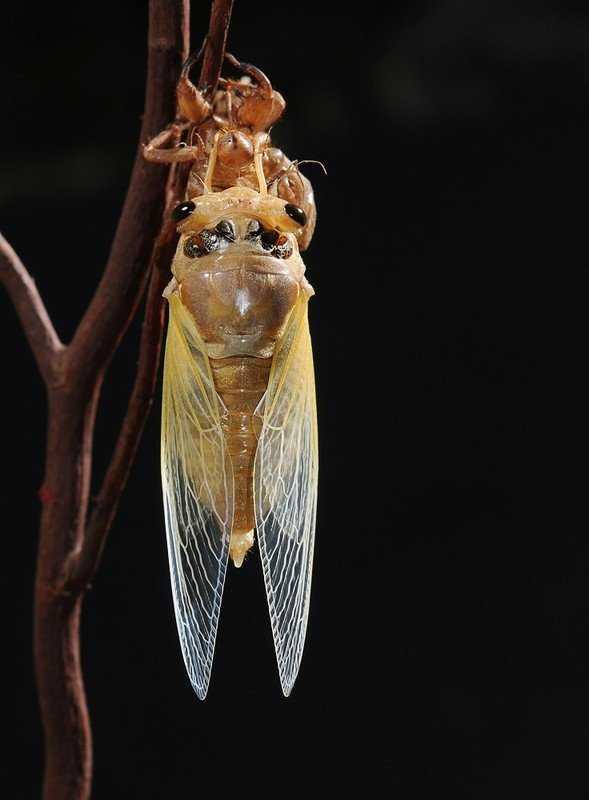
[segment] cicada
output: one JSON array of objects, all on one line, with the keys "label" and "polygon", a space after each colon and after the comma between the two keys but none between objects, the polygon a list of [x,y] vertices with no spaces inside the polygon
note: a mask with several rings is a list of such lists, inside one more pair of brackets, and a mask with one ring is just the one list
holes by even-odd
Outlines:
[{"label": "cicada", "polygon": [[[209,684],[223,591],[229,561],[239,568],[257,538],[282,689],[288,697],[295,682],[302,656],[309,609],[316,514],[318,467],[317,422],[313,361],[307,309],[313,290],[307,281],[298,243],[309,236],[311,186],[298,178],[299,196],[282,180],[290,171],[282,153],[271,147],[266,129],[285,106],[260,105],[260,93],[267,99],[277,95],[249,65],[242,65],[250,77],[232,84],[227,81],[209,104],[194,87],[188,93],[186,77],[180,87],[180,104],[198,131],[188,197],[172,211],[180,238],[171,268],[173,277],[164,295],[170,303],[163,383],[161,459],[165,519],[175,614],[185,666],[198,697],[204,700]],[[187,147],[172,151],[160,150],[155,160],[166,160],[162,153],[176,152],[183,161]]]}]

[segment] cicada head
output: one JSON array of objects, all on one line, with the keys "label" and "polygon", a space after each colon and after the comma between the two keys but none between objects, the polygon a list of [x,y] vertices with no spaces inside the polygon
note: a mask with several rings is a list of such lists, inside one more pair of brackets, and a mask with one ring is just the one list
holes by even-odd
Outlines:
[{"label": "cicada head", "polygon": [[299,254],[296,234],[305,226],[307,219],[303,209],[279,197],[260,193],[248,187],[236,186],[220,192],[209,193],[195,197],[177,206],[173,213],[180,235],[180,240],[174,266],[174,274],[180,279],[178,272],[192,267],[195,259],[215,254],[216,259],[230,249],[233,257],[257,255],[289,262],[289,266],[297,264],[296,274],[304,270]]}]

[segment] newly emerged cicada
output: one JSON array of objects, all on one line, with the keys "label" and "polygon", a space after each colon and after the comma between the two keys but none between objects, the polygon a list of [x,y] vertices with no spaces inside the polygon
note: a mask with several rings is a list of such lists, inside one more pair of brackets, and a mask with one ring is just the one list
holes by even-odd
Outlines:
[{"label": "newly emerged cicada", "polygon": [[[173,278],[165,293],[170,310],[165,355],[162,432],[162,476],[168,546],[175,612],[183,656],[192,684],[201,700],[207,693],[228,559],[238,568],[257,537],[283,694],[289,695],[299,670],[308,618],[316,511],[318,464],[315,388],[307,305],[314,291],[307,281],[298,243],[305,247],[314,227],[315,211],[311,186],[270,142],[266,129],[281,115],[285,103],[259,70],[232,60],[247,76],[236,82],[225,81],[210,101],[183,76],[179,89],[179,108],[194,126],[191,173],[187,199],[173,211],[180,238],[172,265]],[[186,160],[187,146],[169,150],[147,146],[146,157],[159,161]]]}]

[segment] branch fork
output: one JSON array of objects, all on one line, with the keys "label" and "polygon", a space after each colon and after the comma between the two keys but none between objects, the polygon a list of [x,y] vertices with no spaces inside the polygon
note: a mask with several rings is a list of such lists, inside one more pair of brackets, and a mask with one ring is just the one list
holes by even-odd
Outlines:
[{"label": "branch fork", "polygon": [[[104,274],[70,344],[61,342],[34,281],[9,242],[0,235],[0,278],[16,311],[49,395],[45,474],[39,493],[42,508],[36,578],[34,632],[36,673],[45,738],[44,800],[89,800],[92,771],[92,741],[80,661],[79,625],[83,598],[97,570],[108,533],[118,506],[154,396],[165,320],[165,302],[162,297],[177,239],[174,227],[168,221],[170,208],[184,196],[187,174],[182,164],[169,168],[147,163],[139,146],[127,194]],[[150,0],[146,97],[139,142],[148,142],[161,130],[161,145],[177,145],[186,127],[176,122],[175,87],[188,53],[189,29],[189,0]],[[135,380],[114,450],[92,508],[89,494],[95,421],[102,383],[110,361],[145,295],[145,308]],[[219,77],[233,0],[214,0],[199,85],[215,86]]]}]

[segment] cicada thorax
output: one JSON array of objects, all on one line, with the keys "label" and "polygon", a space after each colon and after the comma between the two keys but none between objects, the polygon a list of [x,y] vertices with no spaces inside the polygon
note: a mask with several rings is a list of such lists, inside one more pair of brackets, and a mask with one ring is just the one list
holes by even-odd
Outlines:
[{"label": "cicada thorax", "polygon": [[231,556],[238,567],[253,543],[254,515],[253,480],[254,461],[262,420],[257,412],[267,387],[274,353],[301,292],[308,290],[295,232],[304,222],[299,209],[284,201],[243,186],[198,196],[179,207],[178,216],[187,215],[179,224],[180,238],[172,268],[181,301],[190,313],[205,347],[221,406],[221,423],[233,469],[234,491],[234,514],[231,543]]}]

